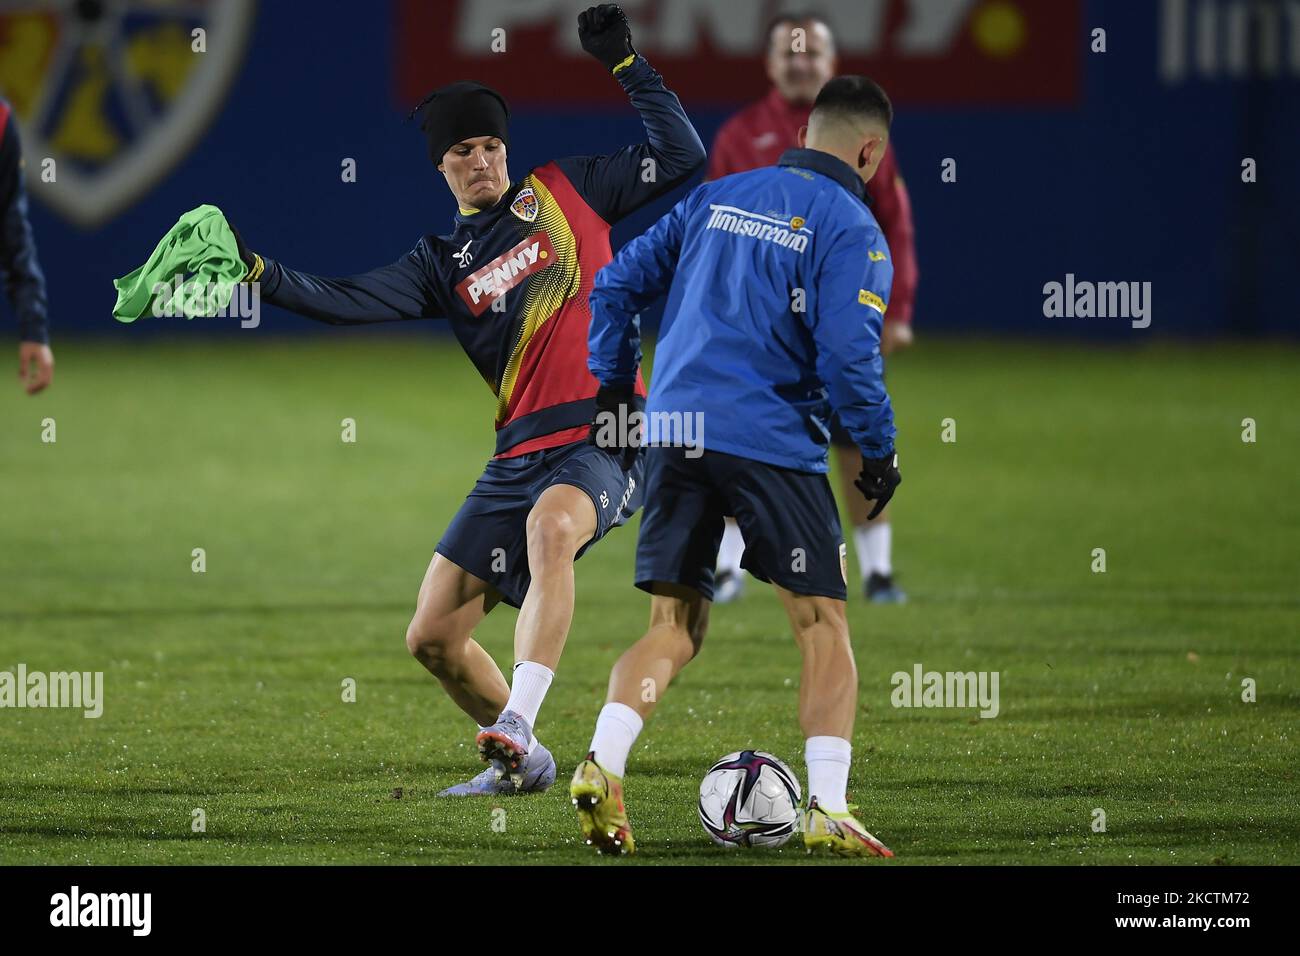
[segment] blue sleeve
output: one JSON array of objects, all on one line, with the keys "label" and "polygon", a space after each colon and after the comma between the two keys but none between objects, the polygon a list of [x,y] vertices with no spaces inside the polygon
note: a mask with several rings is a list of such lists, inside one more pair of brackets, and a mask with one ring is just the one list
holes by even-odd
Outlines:
[{"label": "blue sleeve", "polygon": [[589,330],[589,369],[602,385],[630,385],[634,382],[641,359],[639,313],[669,289],[676,268],[683,238],[686,210],[694,193],[674,207],[645,233],[628,243],[611,262],[597,273],[589,301],[592,318]]},{"label": "blue sleeve", "polygon": [[286,268],[274,260],[266,259],[260,283],[262,300],[316,320],[335,325],[347,325],[443,317],[430,280],[431,270],[426,243],[422,240],[411,252],[394,263],[359,275],[340,278],[325,278]]},{"label": "blue sleeve", "polygon": [[21,168],[21,145],[13,118],[9,113],[4,127],[0,129],[0,281],[6,288],[18,320],[21,340],[48,343],[46,287],[44,277],[38,262],[35,245],[27,214],[27,203]]},{"label": "blue sleeve", "polygon": [[807,318],[817,347],[817,370],[828,389],[831,406],[866,458],[879,458],[893,452],[896,431],[891,403],[883,382],[883,365],[879,349],[882,326],[892,283],[893,269],[885,239],[878,227],[862,225],[844,229],[828,237],[831,241],[814,262],[815,306]]},{"label": "blue sleeve", "polygon": [[676,95],[666,88],[660,75],[639,55],[634,62],[615,75],[643,120],[648,142],[628,146],[610,155],[573,157],[558,160],[557,164],[590,207],[608,223],[613,224],[638,208],[679,185],[702,167],[706,157],[704,145],[685,113]]}]

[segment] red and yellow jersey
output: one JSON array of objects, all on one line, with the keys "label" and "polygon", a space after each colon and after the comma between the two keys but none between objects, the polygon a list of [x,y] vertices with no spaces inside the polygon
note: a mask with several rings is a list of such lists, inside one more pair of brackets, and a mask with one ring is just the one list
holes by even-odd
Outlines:
[{"label": "red and yellow jersey", "polygon": [[[581,196],[556,161],[535,169],[492,209],[461,218],[456,231],[436,244],[453,261],[450,275],[440,291],[451,296],[442,305],[456,335],[496,395],[497,454],[517,455],[585,438],[598,384],[587,368],[588,299],[596,272],[611,260],[610,227]],[[644,396],[644,384],[638,379],[637,392]]]},{"label": "red and yellow jersey", "polygon": [[[704,164],[704,148],[676,98],[641,57],[616,75],[644,121],[649,140],[609,155],[569,157],[542,165],[511,186],[492,208],[456,217],[456,229],[447,236],[424,236],[410,253],[391,265],[348,278],[323,278],[292,270],[268,258],[260,280],[263,300],[332,324],[355,324],[405,319],[444,318],[495,397],[496,457],[511,457],[583,439],[594,416],[594,398],[599,385],[588,370],[589,297],[595,274],[611,260],[610,225],[681,183]],[[637,393],[646,394],[638,375]]]}]

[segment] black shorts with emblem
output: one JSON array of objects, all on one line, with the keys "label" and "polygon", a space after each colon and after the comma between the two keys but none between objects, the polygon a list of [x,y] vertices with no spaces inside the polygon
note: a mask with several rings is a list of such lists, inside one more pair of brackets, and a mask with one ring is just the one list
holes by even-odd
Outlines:
[{"label": "black shorts with emblem", "polygon": [[779,585],[797,594],[846,599],[844,545],[837,507],[826,474],[793,470],[715,451],[653,446],[646,449],[645,499],[638,542],[635,580],[638,587],[648,591],[654,582],[676,583],[693,588],[712,601],[714,590],[714,571],[726,516],[735,516],[746,544],[741,566],[761,580]]},{"label": "black shorts with emblem", "polygon": [[640,507],[644,458],[642,453],[629,471],[624,471],[616,458],[592,444],[579,442],[513,457],[491,460],[436,546],[436,551],[467,571],[489,582],[500,592],[505,603],[520,608],[531,581],[527,551],[526,522],[530,510],[546,489],[560,483],[578,487],[591,498],[597,515],[597,533],[578,551],[577,558],[610,530],[622,524]]}]

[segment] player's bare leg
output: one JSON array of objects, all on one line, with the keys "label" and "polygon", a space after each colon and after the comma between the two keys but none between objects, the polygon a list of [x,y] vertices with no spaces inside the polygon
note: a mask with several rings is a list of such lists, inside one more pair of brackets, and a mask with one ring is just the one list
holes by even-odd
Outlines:
[{"label": "player's bare leg", "polygon": [[[492,657],[472,637],[473,630],[500,599],[493,587],[440,554],[434,554],[422,584],[415,613],[407,631],[407,648],[440,682],[454,702],[481,727],[491,723],[505,705],[510,689]],[[544,790],[554,781],[554,761],[546,749],[535,744],[533,760],[517,780],[502,780],[492,767],[467,782],[442,791],[443,796],[495,795],[506,792]]]},{"label": "player's bare leg", "polygon": [[653,585],[649,627],[644,636],[621,655],[612,670],[608,687],[607,703],[618,703],[635,710],[643,722],[655,708],[662,693],[676,676],[698,653],[706,633],[710,603],[698,591],[681,585],[658,583]]},{"label": "player's bare leg", "polygon": [[[870,506],[854,483],[862,469],[862,455],[858,449],[840,445],[834,446],[838,468],[840,490],[847,507],[852,524],[856,527],[866,524]],[[883,513],[877,520],[883,519]]]},{"label": "player's bare leg", "polygon": [[[836,445],[835,450],[838,466],[841,499],[847,503],[853,531],[854,546],[861,572],[863,594],[871,601],[879,603],[905,603],[908,597],[894,582],[892,564],[892,524],[889,509],[885,509],[873,520],[867,520],[871,506],[853,483],[863,468],[859,450]],[[887,357],[911,345],[914,339],[910,323],[887,320],[882,325],[881,354]]]},{"label": "player's bare leg", "polygon": [[851,739],[857,702],[857,672],[849,637],[845,602],[827,597],[798,595],[776,585],[803,659],[803,664],[799,694],[799,717],[801,728],[807,737],[823,735]]},{"label": "player's bare leg", "polygon": [[458,566],[443,555],[435,554],[426,572],[419,594],[415,613],[408,627],[406,639],[409,651],[442,685],[454,702],[479,725],[491,723],[504,705],[509,695],[508,684],[492,657],[472,637],[473,630],[500,599],[488,583]]},{"label": "player's bare leg", "polygon": [[526,527],[528,558],[531,580],[517,620],[515,636],[515,664],[510,692],[496,716],[478,735],[477,742],[482,759],[493,761],[504,772],[516,777],[526,765],[538,713],[560,659],[573,617],[575,595],[574,562],[578,550],[597,532],[597,515],[591,499],[582,489],[561,483],[546,489],[529,512]]},{"label": "player's bare leg", "polygon": [[516,661],[534,661],[554,670],[558,664],[573,617],[575,594],[574,561],[577,551],[593,537],[597,530],[597,514],[590,497],[581,489],[571,485],[558,484],[546,489],[530,512],[527,521],[527,542],[531,583],[521,609],[515,635]]},{"label": "player's bare leg", "polygon": [[805,756],[809,777],[809,806],[805,816],[805,843],[809,850],[826,848],[842,856],[893,856],[891,852],[853,817],[846,796],[858,685],[856,666],[850,642],[845,601],[821,596],[799,595],[777,585],[776,590],[783,603],[803,659],[799,699],[799,720],[806,739]]},{"label": "player's bare leg", "polygon": [[599,717],[589,753],[575,771],[570,790],[585,840],[605,853],[632,853],[635,847],[621,791],[627,757],[644,723],[675,676],[696,656],[705,636],[710,603],[696,590],[679,585],[661,583],[653,585],[650,621],[646,634],[620,657],[611,674],[606,704]]},{"label": "player's bare leg", "polygon": [[863,592],[868,599],[880,603],[905,603],[906,596],[893,581],[892,556],[892,528],[890,511],[888,506],[873,520],[867,519],[872,506],[853,483],[862,471],[862,456],[857,449],[836,445],[835,450],[838,468],[841,499],[846,502],[852,526],[855,549],[861,574]]}]

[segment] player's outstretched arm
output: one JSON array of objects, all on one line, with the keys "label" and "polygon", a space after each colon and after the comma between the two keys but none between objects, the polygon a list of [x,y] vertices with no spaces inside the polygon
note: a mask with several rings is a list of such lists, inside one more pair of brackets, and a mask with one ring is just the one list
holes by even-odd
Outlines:
[{"label": "player's outstretched arm", "polygon": [[893,277],[888,247],[878,228],[852,227],[830,236],[826,254],[816,262],[816,308],[809,320],[818,352],[818,373],[827,386],[833,408],[863,453],[863,469],[855,484],[866,498],[875,503],[867,518],[873,520],[883,511],[901,480],[894,443],[896,433],[891,402],[883,382],[883,364],[880,352],[882,329]]},{"label": "player's outstretched arm", "polygon": [[632,387],[641,361],[639,313],[669,288],[680,255],[686,210],[694,198],[693,194],[675,206],[645,233],[628,243],[611,262],[597,273],[589,301],[592,318],[589,328],[589,369],[604,387]]},{"label": "player's outstretched arm", "polygon": [[676,95],[666,88],[660,74],[633,48],[627,18],[616,4],[604,4],[589,9],[579,16],[579,35],[583,48],[599,60],[614,75],[641,116],[648,141],[626,147],[610,155],[574,157],[557,161],[558,165],[597,214],[611,224],[683,182],[702,167],[706,157],[705,148]]},{"label": "player's outstretched arm", "polygon": [[327,278],[294,270],[252,252],[232,224],[241,259],[250,270],[245,281],[260,283],[262,300],[319,321],[335,325],[349,325],[443,317],[428,277],[432,274],[427,244],[423,240],[406,255],[392,264],[362,274],[345,277]]},{"label": "player's outstretched arm", "polygon": [[891,402],[884,385],[880,345],[882,326],[892,282],[892,268],[887,247],[879,230],[851,227],[829,237],[829,244],[815,264],[816,308],[807,315],[817,349],[818,374],[828,387],[831,405],[867,459],[879,459],[893,453],[896,432]]}]

